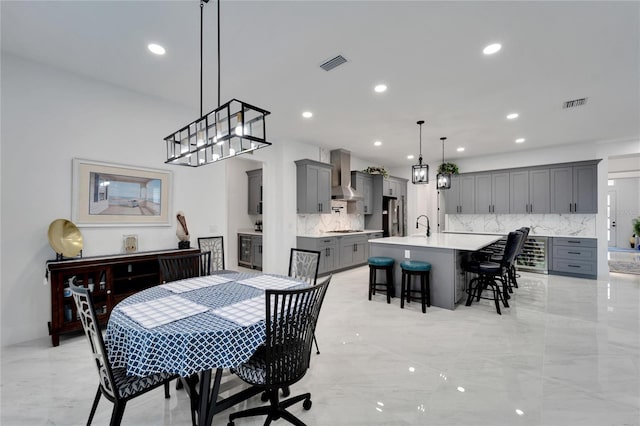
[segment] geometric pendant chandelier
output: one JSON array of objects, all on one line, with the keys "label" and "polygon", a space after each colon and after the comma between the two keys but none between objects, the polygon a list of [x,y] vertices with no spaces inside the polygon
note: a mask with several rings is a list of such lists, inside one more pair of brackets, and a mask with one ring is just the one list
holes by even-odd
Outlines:
[{"label": "geometric pendant chandelier", "polygon": [[204,4],[210,0],[200,0],[200,117],[165,138],[167,153],[167,159],[165,163],[170,164],[195,167],[213,163],[272,145],[266,139],[266,125],[265,118],[270,112],[241,101],[234,99],[220,106],[220,2],[217,0],[218,36],[218,108],[206,114],[202,114],[202,86],[203,14]]},{"label": "geometric pendant chandelier", "polygon": [[[451,177],[452,177],[451,173],[441,172],[437,174],[437,189],[451,189]],[[441,137],[442,145],[442,163],[444,166],[444,141],[448,138],[444,137]]]},{"label": "geometric pendant chandelier", "polygon": [[421,151],[422,129],[423,119],[417,122],[420,129],[420,146],[419,163],[412,166],[412,184],[428,184],[429,166],[422,163],[423,160]]}]

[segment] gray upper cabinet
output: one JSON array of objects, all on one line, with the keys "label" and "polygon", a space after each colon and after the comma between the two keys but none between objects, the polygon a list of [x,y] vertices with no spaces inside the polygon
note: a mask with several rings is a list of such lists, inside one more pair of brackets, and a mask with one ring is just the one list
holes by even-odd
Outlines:
[{"label": "gray upper cabinet", "polygon": [[597,213],[598,209],[597,202],[597,166],[595,163],[590,165],[574,166],[573,170],[574,186],[573,190],[574,202],[574,213]]},{"label": "gray upper cabinet", "polygon": [[470,214],[475,213],[475,198],[476,194],[475,181],[475,175],[454,175],[452,178],[451,189],[443,190],[445,202],[445,213],[452,214]]},{"label": "gray upper cabinet", "polygon": [[248,215],[257,215],[262,214],[263,210],[262,197],[262,169],[258,169],[256,170],[251,170],[246,172],[248,176]]},{"label": "gray upper cabinet", "polygon": [[304,214],[331,213],[331,173],[332,165],[315,161],[313,160],[305,159],[295,161],[297,168],[297,213]]},{"label": "gray upper cabinet", "polygon": [[541,214],[550,212],[550,173],[549,169],[535,169],[529,171],[529,204],[528,213]]},{"label": "gray upper cabinet", "polygon": [[509,213],[509,173],[492,173],[490,174],[479,174],[475,175],[475,213],[479,214],[488,213]]},{"label": "gray upper cabinet", "polygon": [[521,170],[509,173],[509,212],[513,214],[519,214],[534,213],[541,214],[550,212],[549,169],[533,169],[529,170]]},{"label": "gray upper cabinet", "polygon": [[[361,201],[348,203],[348,209],[349,213],[358,213],[367,215],[372,214],[373,210],[373,180],[371,175],[369,174],[357,171],[351,171],[351,185],[365,198]],[[354,212],[352,206],[356,207]]]},{"label": "gray upper cabinet", "polygon": [[550,209],[552,213],[597,213],[597,164],[587,164],[554,168],[550,168],[550,179],[551,201]]},{"label": "gray upper cabinet", "polygon": [[[403,195],[402,187],[403,185],[406,187],[403,180],[398,179],[393,177],[389,177],[384,179],[383,184],[383,196],[399,197],[399,196]],[[405,187],[404,193],[406,194],[406,189]]]},{"label": "gray upper cabinet", "polygon": [[521,168],[479,173],[462,174],[452,177],[451,188],[443,191],[446,214],[467,214],[471,213],[482,214],[510,214],[585,213],[597,213],[597,164],[599,160],[588,161],[526,168]]}]

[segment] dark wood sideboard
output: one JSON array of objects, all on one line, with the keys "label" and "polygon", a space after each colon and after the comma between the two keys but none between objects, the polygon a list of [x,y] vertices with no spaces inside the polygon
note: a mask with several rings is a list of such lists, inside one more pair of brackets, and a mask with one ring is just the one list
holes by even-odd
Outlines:
[{"label": "dark wood sideboard", "polygon": [[99,323],[103,325],[107,323],[111,311],[120,301],[137,292],[159,284],[162,280],[158,259],[158,256],[171,256],[199,252],[197,248],[142,252],[133,254],[101,256],[59,261],[53,260],[47,262],[47,267],[51,293],[51,320],[48,324],[53,346],[58,346],[60,334],[82,330],[82,326],[78,318],[75,304],[68,289],[65,293],[70,278],[76,277],[76,285],[93,288],[92,295]]}]

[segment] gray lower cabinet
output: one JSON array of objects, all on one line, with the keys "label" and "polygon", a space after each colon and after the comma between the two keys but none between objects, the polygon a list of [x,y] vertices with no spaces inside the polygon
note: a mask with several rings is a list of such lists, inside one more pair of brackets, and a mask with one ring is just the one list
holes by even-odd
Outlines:
[{"label": "gray lower cabinet", "polygon": [[346,268],[365,263],[367,260],[366,251],[366,247],[368,247],[368,239],[366,235],[360,235],[354,236],[337,237],[340,242],[339,261],[339,268]]},{"label": "gray lower cabinet", "polygon": [[297,214],[304,214],[331,213],[331,173],[332,165],[315,161],[313,160],[305,159],[295,161],[297,168]]},{"label": "gray lower cabinet", "polygon": [[302,249],[319,251],[320,255],[318,271],[319,276],[325,274],[337,269],[336,261],[338,257],[337,252],[338,248],[337,245],[337,238],[335,237],[318,238],[306,237],[297,237],[297,248]]},{"label": "gray lower cabinet", "polygon": [[251,170],[246,172],[248,176],[248,215],[258,215],[262,214],[263,210],[262,197],[262,169],[258,169],[256,170]]},{"label": "gray lower cabinet", "polygon": [[238,233],[238,265],[254,269],[262,270],[262,236],[258,235],[244,234]]},{"label": "gray lower cabinet", "polygon": [[597,278],[597,240],[594,238],[569,238],[553,237],[550,245],[552,249],[549,273],[563,275],[592,278]]},{"label": "gray lower cabinet", "polygon": [[363,233],[358,235],[340,236],[334,236],[318,238],[310,237],[297,237],[297,248],[311,250],[320,251],[320,256],[318,275],[324,275],[336,271],[366,264],[369,254],[369,245],[368,240],[371,238],[382,238],[382,233]]},{"label": "gray lower cabinet", "polygon": [[586,165],[579,165],[554,168],[550,168],[550,182],[551,198],[550,209],[552,213],[597,213],[597,164],[590,164]]}]

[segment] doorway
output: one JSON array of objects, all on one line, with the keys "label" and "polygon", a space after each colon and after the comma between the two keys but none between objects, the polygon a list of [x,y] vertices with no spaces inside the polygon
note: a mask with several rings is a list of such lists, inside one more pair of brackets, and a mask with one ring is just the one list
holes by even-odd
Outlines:
[{"label": "doorway", "polygon": [[609,190],[607,193],[607,227],[608,247],[617,247],[617,236],[616,219],[617,215],[616,190]]}]

